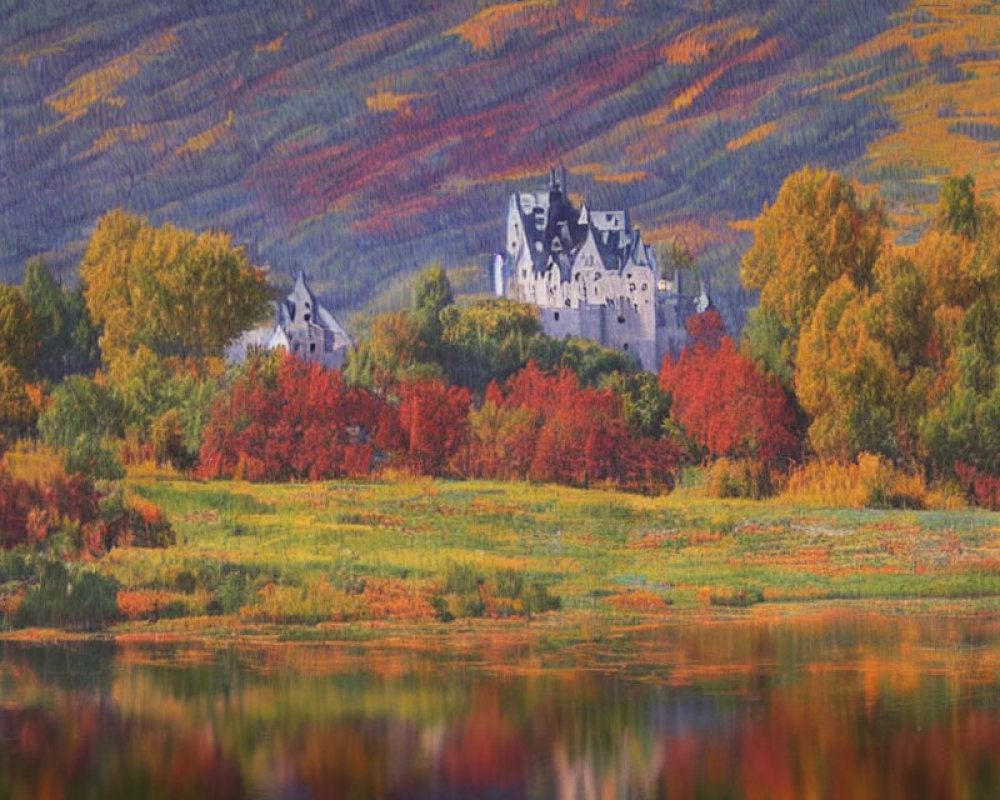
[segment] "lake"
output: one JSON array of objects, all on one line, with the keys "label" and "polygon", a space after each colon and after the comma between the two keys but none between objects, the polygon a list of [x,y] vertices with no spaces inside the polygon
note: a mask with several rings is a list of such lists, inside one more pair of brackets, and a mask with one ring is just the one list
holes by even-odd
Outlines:
[{"label": "lake", "polygon": [[754,615],[723,621],[685,621],[618,635],[608,630],[586,642],[561,642],[556,629],[526,636],[524,626],[486,633],[449,628],[405,641],[350,644],[65,641],[61,643],[0,642],[0,798],[204,797],[227,798],[996,798],[1000,791],[1000,620],[924,611],[918,616],[841,609],[788,618]]}]

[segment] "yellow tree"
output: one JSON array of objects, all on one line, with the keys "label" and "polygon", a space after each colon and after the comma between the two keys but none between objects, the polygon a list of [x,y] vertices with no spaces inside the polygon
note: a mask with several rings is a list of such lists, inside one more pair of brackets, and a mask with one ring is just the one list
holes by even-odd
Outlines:
[{"label": "yellow tree", "polygon": [[0,364],[8,364],[23,375],[27,375],[35,371],[39,342],[32,311],[19,290],[13,287],[0,284]]},{"label": "yellow tree", "polygon": [[800,338],[794,379],[796,393],[803,408],[810,417],[809,439],[816,452],[825,457],[849,459],[864,451],[895,456],[898,450],[896,422],[900,392],[904,385],[891,348],[875,334],[878,321],[877,302],[844,275],[826,289]]},{"label": "yellow tree", "polygon": [[877,199],[863,205],[852,185],[837,174],[806,167],[785,180],[772,207],[766,206],[754,225],[754,243],[742,259],[741,278],[746,287],[760,290],[760,305],[751,317],[747,338],[755,355],[780,374],[786,366],[795,364],[799,336],[828,286],[844,274],[858,287],[868,287],[882,245],[883,211]]},{"label": "yellow tree", "polygon": [[143,220],[119,210],[102,217],[90,241],[80,269],[88,309],[96,322],[103,325],[101,353],[107,363],[144,345],[159,356],[202,357],[221,354],[225,344],[264,314],[270,293],[262,270],[250,264],[242,248],[234,247],[228,234],[212,232],[198,234],[169,225],[154,227]]}]

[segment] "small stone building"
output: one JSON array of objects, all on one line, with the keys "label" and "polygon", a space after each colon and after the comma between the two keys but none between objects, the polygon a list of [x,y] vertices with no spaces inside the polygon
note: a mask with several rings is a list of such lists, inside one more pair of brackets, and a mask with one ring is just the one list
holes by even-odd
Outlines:
[{"label": "small stone building", "polygon": [[665,353],[678,353],[687,339],[684,324],[687,316],[706,310],[711,304],[703,287],[699,295],[684,295],[680,274],[675,271],[670,280],[661,274],[653,249],[642,239],[639,229],[632,226],[628,210],[607,211],[573,206],[565,190],[565,170],[559,181],[553,169],[548,188],[536,193],[513,193],[508,201],[505,249],[496,255],[492,269],[495,294],[538,306],[543,332],[553,337],[577,336],[635,356],[645,370],[657,372]]},{"label": "small stone building", "polygon": [[304,273],[300,271],[289,295],[275,304],[275,320],[273,324],[258,327],[245,332],[227,348],[226,356],[229,361],[239,363],[244,362],[252,349],[269,350],[282,349],[307,361],[318,363],[331,368],[339,368],[343,365],[348,351],[354,345],[346,331],[323,305],[308,286]]}]

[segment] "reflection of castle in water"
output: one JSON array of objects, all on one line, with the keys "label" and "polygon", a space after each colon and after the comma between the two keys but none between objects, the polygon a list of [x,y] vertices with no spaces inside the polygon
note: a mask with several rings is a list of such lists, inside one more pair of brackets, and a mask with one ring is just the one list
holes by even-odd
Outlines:
[{"label": "reflection of castle in water", "polygon": [[646,370],[657,371],[665,353],[677,353],[686,341],[684,322],[689,315],[708,309],[710,302],[703,288],[698,296],[684,295],[679,272],[675,271],[670,281],[660,273],[654,251],[643,239],[638,228],[632,227],[628,210],[602,211],[588,209],[585,203],[577,210],[567,196],[565,169],[560,180],[552,170],[548,189],[536,193],[512,193],[508,205],[505,250],[494,259],[493,278],[495,294],[538,306],[543,331],[553,337],[577,336],[635,356]]}]

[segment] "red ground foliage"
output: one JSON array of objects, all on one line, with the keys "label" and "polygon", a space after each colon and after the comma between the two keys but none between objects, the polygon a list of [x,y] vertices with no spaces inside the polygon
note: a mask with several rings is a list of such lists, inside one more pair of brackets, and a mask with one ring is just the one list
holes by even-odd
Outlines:
[{"label": "red ground foliage", "polygon": [[138,500],[131,504],[123,502],[101,504],[99,494],[88,480],[80,475],[56,476],[44,481],[30,481],[12,477],[0,467],[0,547],[9,548],[24,544],[35,546],[44,544],[50,535],[61,532],[70,534],[71,542],[81,556],[97,557],[114,546],[164,546],[173,542],[174,534],[160,508],[149,502]]}]

